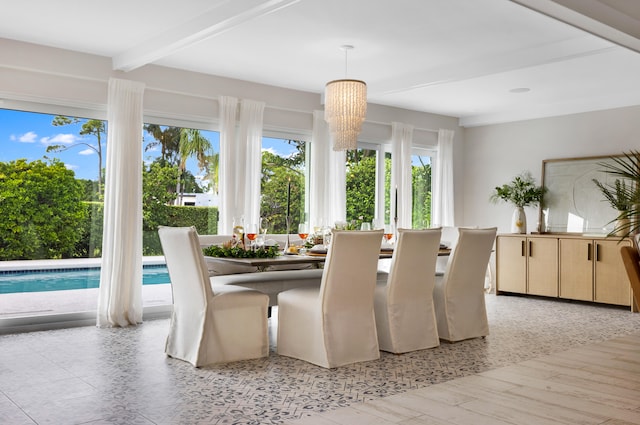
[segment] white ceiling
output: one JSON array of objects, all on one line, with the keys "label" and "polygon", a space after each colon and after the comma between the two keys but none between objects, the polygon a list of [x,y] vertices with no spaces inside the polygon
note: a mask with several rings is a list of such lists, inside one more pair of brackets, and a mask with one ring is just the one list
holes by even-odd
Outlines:
[{"label": "white ceiling", "polygon": [[0,19],[0,37],[111,57],[115,69],[128,70],[153,64],[318,93],[322,93],[326,81],[345,77],[345,56],[339,47],[348,43],[356,47],[348,53],[347,77],[367,81],[369,102],[459,117],[461,125],[469,126],[627,106],[640,104],[640,0],[201,0],[112,0],[100,3],[83,0],[26,0],[4,3]]}]

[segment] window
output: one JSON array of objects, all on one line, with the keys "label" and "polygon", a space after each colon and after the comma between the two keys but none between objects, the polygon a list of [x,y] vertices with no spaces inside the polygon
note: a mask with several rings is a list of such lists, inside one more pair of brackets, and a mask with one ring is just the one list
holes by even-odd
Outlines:
[{"label": "window", "polygon": [[299,140],[263,137],[262,142],[262,165],[260,215],[269,221],[268,232],[285,234],[287,230],[286,217],[289,213],[290,221],[289,233],[297,233],[298,224],[308,222],[308,159],[306,142]]},{"label": "window", "polygon": [[0,302],[0,314],[3,318],[46,315],[95,310],[100,262],[95,259],[101,256],[104,166],[106,155],[106,122],[101,119],[0,109],[0,196],[3,219],[0,223],[0,267],[3,261],[14,261],[14,268],[0,271],[0,298],[7,298]]},{"label": "window", "polygon": [[[394,224],[391,215],[391,153],[386,150],[387,146],[360,143],[360,148],[353,151],[347,151],[347,175],[346,179],[347,191],[346,200],[347,212],[346,217],[348,223],[357,226],[364,222],[371,222],[375,220],[375,224],[381,227],[387,224]],[[431,224],[431,168],[434,154],[432,150],[421,148],[414,148],[412,152],[412,228],[428,228]]]},{"label": "window", "polygon": [[376,199],[377,177],[378,152],[376,149],[362,148],[354,150],[349,150],[346,154],[347,160],[346,173],[346,218],[348,223],[358,224],[362,222],[366,222],[371,223],[376,216]]},{"label": "window", "polygon": [[218,174],[220,145],[218,132],[196,129],[145,123],[143,138],[143,256],[163,255],[157,233],[158,226],[195,226],[199,234],[217,234],[219,197],[218,196],[219,178]]},{"label": "window", "polygon": [[432,198],[432,188],[431,181],[433,152],[425,149],[414,148],[411,156],[412,172],[412,228],[429,228],[431,224]]}]

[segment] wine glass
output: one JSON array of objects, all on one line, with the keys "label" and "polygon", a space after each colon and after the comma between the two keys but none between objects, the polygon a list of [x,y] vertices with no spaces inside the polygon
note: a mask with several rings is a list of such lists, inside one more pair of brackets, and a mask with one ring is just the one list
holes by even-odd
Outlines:
[{"label": "wine glass", "polygon": [[246,229],[245,228],[247,238],[250,240],[250,246],[252,250],[255,248],[256,243],[256,239],[258,235],[258,225],[254,223],[252,223],[248,225]]},{"label": "wine glass", "polygon": [[260,220],[259,226],[260,228],[260,233],[265,237],[268,230],[269,225],[269,221],[267,218],[263,217]]},{"label": "wine glass", "polygon": [[260,234],[258,239],[258,243],[260,246],[264,246],[266,240],[266,236],[268,229],[269,225],[269,221],[266,217],[261,217],[259,221],[259,230]]},{"label": "wine glass", "polygon": [[302,243],[304,244],[309,234],[309,227],[307,223],[300,223],[298,226],[298,236],[302,239]]},{"label": "wine glass", "polygon": [[393,225],[389,224],[386,224],[385,223],[383,236],[385,241],[390,244],[393,237]]}]

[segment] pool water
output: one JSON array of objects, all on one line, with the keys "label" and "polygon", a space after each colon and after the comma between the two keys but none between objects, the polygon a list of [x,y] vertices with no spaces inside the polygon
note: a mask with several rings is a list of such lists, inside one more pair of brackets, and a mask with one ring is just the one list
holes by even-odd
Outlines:
[{"label": "pool water", "polygon": [[[58,291],[64,290],[98,288],[100,280],[100,268],[78,268],[74,269],[42,270],[8,271],[0,273],[0,294],[31,292]],[[143,266],[143,285],[166,284],[170,283],[170,279],[165,265]]]}]

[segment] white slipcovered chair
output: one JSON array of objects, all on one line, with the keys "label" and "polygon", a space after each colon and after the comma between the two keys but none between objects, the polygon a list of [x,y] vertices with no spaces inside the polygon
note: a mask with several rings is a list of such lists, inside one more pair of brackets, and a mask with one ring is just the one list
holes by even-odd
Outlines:
[{"label": "white slipcovered chair", "polygon": [[264,357],[268,355],[268,324],[267,311],[269,300],[268,296],[257,291],[236,286],[222,285],[212,288],[196,230],[192,227],[160,227],[158,232],[170,277],[173,297],[173,306],[169,334],[166,341],[165,352],[168,356],[186,361],[197,367],[211,364]]},{"label": "white slipcovered chair", "polygon": [[435,271],[441,236],[441,229],[417,230],[399,229],[397,242],[393,255],[387,282],[376,286],[374,305],[379,346],[381,350],[397,354],[439,346],[439,341],[433,299],[433,290],[435,282]]},{"label": "white slipcovered chair", "polygon": [[476,228],[458,228],[459,235],[456,246],[452,252],[444,276],[436,276],[436,282],[434,290],[434,298],[439,338],[452,342],[478,337],[483,337],[489,334],[489,328],[486,311],[484,285],[487,267],[496,235],[497,228],[480,229]]},{"label": "white slipcovered chair", "polygon": [[334,231],[326,260],[320,288],[298,288],[282,292],[278,296],[278,323],[277,352],[281,355],[297,358],[327,368],[331,368],[353,363],[378,359],[380,355],[377,338],[373,303],[378,261],[383,232],[379,230],[373,231]]}]

